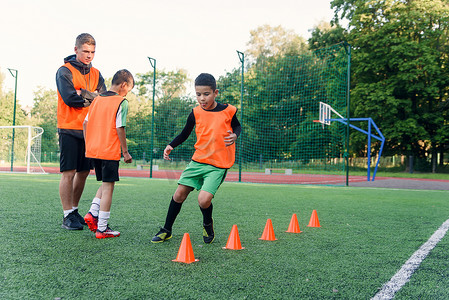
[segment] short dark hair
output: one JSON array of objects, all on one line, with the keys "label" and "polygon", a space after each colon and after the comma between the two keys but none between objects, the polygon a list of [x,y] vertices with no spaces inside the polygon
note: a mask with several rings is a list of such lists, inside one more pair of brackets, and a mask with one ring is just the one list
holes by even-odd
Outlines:
[{"label": "short dark hair", "polygon": [[79,48],[83,45],[86,44],[95,46],[96,44],[95,40],[93,37],[93,36],[88,33],[81,33],[81,34],[77,36],[75,44],[75,46]]},{"label": "short dark hair", "polygon": [[119,85],[125,82],[130,83],[131,83],[131,80],[134,87],[134,79],[132,73],[125,69],[123,69],[118,71],[114,74],[111,85]]},{"label": "short dark hair", "polygon": [[195,80],[195,86],[209,86],[214,92],[216,89],[216,82],[215,78],[211,74],[205,73],[201,73]]}]

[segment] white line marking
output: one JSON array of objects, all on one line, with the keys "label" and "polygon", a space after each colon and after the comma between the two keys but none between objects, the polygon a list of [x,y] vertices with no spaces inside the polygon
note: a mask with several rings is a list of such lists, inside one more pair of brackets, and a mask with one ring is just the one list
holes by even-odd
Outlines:
[{"label": "white line marking", "polygon": [[449,228],[449,219],[444,222],[436,232],[430,237],[428,241],[419,248],[405,263],[402,267],[382,288],[371,300],[386,299],[392,299],[397,291],[399,291],[406,282],[408,282],[411,276],[430,252],[446,234]]}]

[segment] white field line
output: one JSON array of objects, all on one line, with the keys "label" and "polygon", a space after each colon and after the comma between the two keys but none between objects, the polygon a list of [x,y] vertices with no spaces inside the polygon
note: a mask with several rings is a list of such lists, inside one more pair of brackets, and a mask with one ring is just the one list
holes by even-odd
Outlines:
[{"label": "white field line", "polygon": [[395,293],[399,291],[410,278],[414,272],[419,266],[429,253],[438,243],[444,237],[447,232],[449,228],[449,219],[443,223],[437,231],[430,237],[428,241],[421,246],[405,263],[397,273],[391,278],[389,282],[385,283],[382,288],[371,300],[386,299],[391,299],[394,297]]}]

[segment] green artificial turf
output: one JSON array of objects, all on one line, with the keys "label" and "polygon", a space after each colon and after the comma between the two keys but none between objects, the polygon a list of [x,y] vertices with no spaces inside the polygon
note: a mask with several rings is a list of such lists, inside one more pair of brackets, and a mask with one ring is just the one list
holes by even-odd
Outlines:
[{"label": "green artificial turf", "polygon": [[[177,185],[175,181],[140,178],[120,178],[114,193],[110,223],[112,228],[122,233],[118,238],[99,240],[86,228],[82,231],[68,231],[61,228],[62,212],[58,190],[60,175],[33,175],[0,173],[0,299],[293,299],[369,299],[391,278],[402,265],[440,226],[448,218],[449,204],[449,191],[439,191],[374,189],[370,188],[224,183],[213,200],[216,238],[213,244],[207,245],[202,242],[202,217],[196,199],[198,192],[193,192],[184,204],[173,229],[173,239],[160,244],[151,244],[149,240],[163,224],[170,199]],[[395,299],[449,299],[448,259],[449,242],[447,235],[436,247],[408,282],[397,294]],[[188,264],[174,262],[183,236],[188,231],[194,253],[199,262]],[[90,175],[79,208],[82,215],[86,214],[99,183]],[[237,225],[244,250],[223,250],[233,224]],[[276,241],[259,241],[268,217],[272,220]],[[286,233],[293,212],[297,214],[302,234]],[[313,209],[317,210],[321,228],[307,227]]]}]

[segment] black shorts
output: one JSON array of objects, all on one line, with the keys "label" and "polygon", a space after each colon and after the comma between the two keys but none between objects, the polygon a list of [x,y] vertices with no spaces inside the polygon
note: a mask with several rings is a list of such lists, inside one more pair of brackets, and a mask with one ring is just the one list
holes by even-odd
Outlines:
[{"label": "black shorts", "polygon": [[59,133],[60,160],[60,172],[71,170],[76,170],[76,172],[88,171],[92,169],[92,164],[91,159],[85,157],[85,144],[84,139],[80,139],[68,134],[63,133]]},{"label": "black shorts", "polygon": [[112,182],[119,181],[119,175],[118,171],[119,167],[119,161],[110,160],[92,159],[94,164],[97,181],[108,182]]}]

